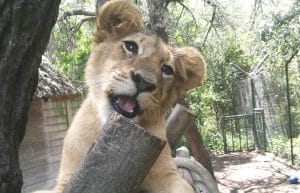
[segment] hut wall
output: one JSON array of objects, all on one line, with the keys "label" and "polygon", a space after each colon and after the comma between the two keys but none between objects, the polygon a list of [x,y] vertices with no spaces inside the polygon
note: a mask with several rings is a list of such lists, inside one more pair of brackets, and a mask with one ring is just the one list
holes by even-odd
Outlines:
[{"label": "hut wall", "polygon": [[41,99],[37,99],[33,100],[28,116],[29,117],[25,136],[20,148],[20,163],[23,173],[24,182],[22,192],[27,193],[39,189],[48,189],[54,187],[58,171],[63,141],[66,134],[67,129],[82,101],[80,97],[72,99],[64,99],[45,102]]}]

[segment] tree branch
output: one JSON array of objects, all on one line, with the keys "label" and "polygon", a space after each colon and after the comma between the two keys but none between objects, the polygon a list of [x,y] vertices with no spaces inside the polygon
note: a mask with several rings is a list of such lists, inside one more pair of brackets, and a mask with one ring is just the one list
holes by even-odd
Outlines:
[{"label": "tree branch", "polygon": [[271,55],[268,54],[266,55],[265,56],[261,62],[252,69],[254,70],[251,70],[250,74],[255,74],[256,75],[263,71],[264,69],[263,70],[262,66],[269,57]]},{"label": "tree branch", "polygon": [[251,23],[251,28],[254,26],[255,22],[255,18],[257,14],[259,7],[261,7],[262,0],[255,0],[253,8],[250,19]]},{"label": "tree branch", "polygon": [[184,10],[183,6],[182,9],[178,18],[176,22],[176,25],[175,25],[177,29],[179,21],[183,14]]},{"label": "tree branch", "polygon": [[86,22],[95,20],[97,18],[94,16],[90,16],[92,17],[87,17],[82,19],[74,26],[70,29],[71,33],[73,34],[80,29],[81,26]]},{"label": "tree branch", "polygon": [[299,50],[300,49],[296,49],[289,58],[285,61],[285,65],[286,65],[290,64],[294,57],[298,54]]},{"label": "tree branch", "polygon": [[197,21],[192,11],[184,4],[180,1],[177,1],[183,8],[189,12],[192,17],[195,24],[196,24],[196,20]]},{"label": "tree branch", "polygon": [[229,64],[233,66],[233,67],[247,76],[247,77],[251,75],[250,74],[237,65],[231,62]]},{"label": "tree branch", "polygon": [[204,46],[208,36],[213,26],[213,22],[214,22],[216,14],[216,7],[217,9],[216,5],[213,5],[213,11],[212,16],[210,21],[210,25],[203,41],[203,46]]},{"label": "tree branch", "polygon": [[83,10],[72,10],[70,11],[65,11],[61,17],[59,17],[58,21],[61,21],[67,19],[68,17],[80,15],[83,16],[94,16],[95,18],[96,13],[94,12]]}]

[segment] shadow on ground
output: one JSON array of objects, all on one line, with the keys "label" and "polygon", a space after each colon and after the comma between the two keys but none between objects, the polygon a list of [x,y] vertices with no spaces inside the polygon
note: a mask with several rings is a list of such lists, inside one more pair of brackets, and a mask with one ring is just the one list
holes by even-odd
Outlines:
[{"label": "shadow on ground", "polygon": [[249,193],[270,193],[300,193],[300,185],[289,184],[287,180],[290,175],[295,175],[300,176],[300,171],[295,170],[291,168],[286,165],[275,160],[273,156],[252,152],[239,152],[241,153],[236,153],[216,155],[212,155],[212,160],[216,178],[219,184],[219,188],[222,193]]}]

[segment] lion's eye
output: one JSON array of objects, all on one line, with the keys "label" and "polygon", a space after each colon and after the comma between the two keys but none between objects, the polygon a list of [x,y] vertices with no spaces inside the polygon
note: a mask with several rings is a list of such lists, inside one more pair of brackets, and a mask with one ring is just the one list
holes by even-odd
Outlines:
[{"label": "lion's eye", "polygon": [[135,42],[131,41],[125,41],[123,42],[126,50],[134,54],[137,54],[138,52],[138,46]]},{"label": "lion's eye", "polygon": [[167,75],[172,75],[174,73],[173,69],[170,65],[164,64],[162,67],[162,72],[166,74]]}]

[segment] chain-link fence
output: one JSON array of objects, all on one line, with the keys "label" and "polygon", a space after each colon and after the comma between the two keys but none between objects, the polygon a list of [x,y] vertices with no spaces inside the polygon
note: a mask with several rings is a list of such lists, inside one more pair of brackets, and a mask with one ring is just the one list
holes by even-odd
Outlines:
[{"label": "chain-link fence", "polygon": [[[300,136],[300,118],[299,95],[299,91],[292,86],[288,91],[284,77],[278,77],[275,79],[270,77],[265,74],[261,74],[254,77],[236,81],[235,85],[233,86],[234,106],[235,115],[226,116],[219,119],[219,128],[222,133],[224,146],[224,152],[257,149],[265,150],[272,152],[281,157],[292,160],[292,162],[300,165]],[[287,100],[287,91],[290,93],[291,98],[289,106]],[[289,117],[288,113],[289,107],[291,111],[291,117]]]}]

